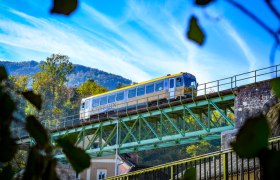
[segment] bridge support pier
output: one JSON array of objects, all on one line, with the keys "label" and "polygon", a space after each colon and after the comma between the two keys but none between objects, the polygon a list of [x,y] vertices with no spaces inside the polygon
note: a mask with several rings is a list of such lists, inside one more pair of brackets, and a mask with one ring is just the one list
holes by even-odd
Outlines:
[{"label": "bridge support pier", "polygon": [[253,84],[252,84],[238,88],[237,95],[235,98],[234,103],[234,125],[235,129],[223,132],[222,131],[221,138],[221,150],[227,149],[230,148],[230,143],[234,140],[239,128],[244,124],[245,120],[249,118],[254,117],[261,114],[266,115],[271,107],[273,107],[278,101],[278,99],[274,96],[270,85],[270,81],[265,81]]}]

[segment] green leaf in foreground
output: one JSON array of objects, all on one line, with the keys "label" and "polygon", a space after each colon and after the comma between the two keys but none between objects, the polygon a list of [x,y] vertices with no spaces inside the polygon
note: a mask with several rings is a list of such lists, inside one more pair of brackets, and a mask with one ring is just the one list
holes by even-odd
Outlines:
[{"label": "green leaf in foreground", "polygon": [[39,121],[33,116],[28,116],[26,120],[26,124],[25,127],[28,132],[29,132],[30,136],[34,138],[36,142],[39,147],[47,147],[49,143],[49,139],[48,135],[46,131]]},{"label": "green leaf in foreground", "polygon": [[69,141],[73,144],[75,144],[77,142],[78,138],[78,134],[74,133],[70,134],[68,134],[62,137],[62,139]]},{"label": "green leaf in foreground", "polygon": [[240,129],[237,135],[236,140],[236,141],[231,144],[233,148],[236,152],[241,158],[250,158],[258,156],[261,152],[267,148],[268,144],[268,139],[270,131],[268,123],[265,117],[261,116],[260,117],[247,119],[244,124]]},{"label": "green leaf in foreground", "polygon": [[48,164],[44,173],[42,177],[42,180],[58,180],[59,178],[57,177],[56,168],[57,163],[56,159],[51,159],[48,163]]},{"label": "green leaf in foreground", "polygon": [[193,167],[191,167],[187,169],[186,170],[182,179],[183,180],[196,180],[196,169]]},{"label": "green leaf in foreground", "polygon": [[11,119],[13,112],[16,108],[16,106],[14,102],[10,96],[9,94],[0,92],[0,125],[3,129],[3,126],[9,126],[10,123],[12,119]]},{"label": "green leaf in foreground", "polygon": [[196,5],[205,6],[214,1],[215,0],[195,0],[195,3]]},{"label": "green leaf in foreground", "polygon": [[46,168],[47,158],[42,155],[39,151],[39,150],[34,147],[32,147],[29,152],[26,168],[23,176],[23,180],[37,179],[41,179],[42,176],[44,172],[45,166]]},{"label": "green leaf in foreground", "polygon": [[12,169],[12,167],[10,164],[2,168],[2,171],[0,168],[0,179],[7,180],[9,180],[13,178],[14,172]]},{"label": "green leaf in foreground", "polygon": [[39,110],[41,110],[42,103],[42,99],[40,95],[34,94],[34,92],[32,91],[24,91],[26,92],[22,92],[22,95],[31,103]]},{"label": "green leaf in foreground", "polygon": [[277,79],[273,79],[271,82],[271,85],[274,92],[275,92],[276,96],[280,98],[280,78],[275,78]]},{"label": "green leaf in foreground", "polygon": [[280,152],[274,149],[270,150],[266,150],[261,153],[260,158],[260,164],[263,170],[263,179],[275,180],[279,180],[280,174],[280,156]]},{"label": "green leaf in foreground", "polygon": [[82,171],[90,166],[90,157],[85,151],[80,148],[74,146],[71,142],[65,138],[60,138],[56,140],[57,144],[62,148],[63,152],[66,156],[69,161],[76,172],[78,173]]},{"label": "green leaf in foreground", "polygon": [[14,139],[12,139],[9,128],[7,128],[1,129],[4,127],[0,128],[0,162],[7,162],[11,161],[15,154],[16,154],[18,146],[17,145]]},{"label": "green leaf in foreground", "polygon": [[197,18],[195,16],[191,16],[191,18],[189,22],[189,26],[188,28],[187,35],[188,39],[189,39],[199,44],[199,45],[203,45],[205,38],[205,36],[197,21]]},{"label": "green leaf in foreground", "polygon": [[77,0],[53,0],[53,6],[51,10],[51,13],[55,13],[60,14],[69,15],[77,8],[78,2]]},{"label": "green leaf in foreground", "polygon": [[6,70],[4,66],[1,65],[0,68],[0,81],[2,81],[8,78],[8,75]]}]

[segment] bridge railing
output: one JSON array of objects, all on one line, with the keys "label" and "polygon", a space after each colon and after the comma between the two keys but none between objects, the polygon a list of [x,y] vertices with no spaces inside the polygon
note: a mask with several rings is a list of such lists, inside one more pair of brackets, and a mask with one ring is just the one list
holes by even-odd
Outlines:
[{"label": "bridge railing", "polygon": [[[80,120],[81,115],[85,115],[83,114],[75,113],[75,114],[63,117],[53,117],[49,120],[42,120],[42,124],[47,128],[52,131],[59,130],[81,126],[88,124],[94,122],[92,121],[99,122],[107,118],[108,120],[113,119],[116,117],[120,117],[122,113],[128,115],[132,113],[136,113],[140,112],[144,110],[148,110],[151,106],[150,102],[153,100],[154,104],[151,105],[158,109],[165,107],[162,105],[165,104],[169,106],[174,101],[171,97],[169,92],[166,99],[162,99],[162,97],[166,97],[167,92],[163,92],[153,96],[147,97],[132,101],[122,103],[116,106],[114,114],[105,112],[100,108],[96,110],[87,112],[87,113],[91,114],[95,114],[93,120]],[[199,84],[196,91],[194,88],[189,94],[191,96],[197,95],[198,96],[204,95],[207,98],[209,94],[213,93],[217,93],[220,95],[221,92],[225,90],[234,90],[234,88],[244,85],[258,82],[271,79],[276,77],[280,77],[280,65],[277,65],[264,68],[253,71],[240,74],[230,77],[213,81],[207,83]],[[17,126],[14,130],[16,138],[23,137],[28,134],[24,131],[20,131],[24,129]],[[135,104],[135,107],[131,107],[127,104]],[[180,93],[175,90],[174,94]],[[180,102],[183,97],[179,97]],[[191,98],[193,101],[193,97],[188,97]],[[39,118],[43,119],[43,117]]]},{"label": "bridge railing", "polygon": [[217,80],[201,84],[198,85],[197,95],[205,95],[216,92],[218,93],[225,90],[229,89],[233,89],[240,86],[258,82],[271,79],[278,77],[280,77],[280,64],[256,70],[244,73],[243,73],[230,77]]},{"label": "bridge railing", "polygon": [[[149,179],[172,180],[183,179],[185,172],[190,169],[195,170],[196,179],[260,179],[262,172],[258,158],[253,158],[249,159],[243,158],[238,157],[233,150],[229,149],[224,151],[216,152],[182,160],[153,167],[141,170],[135,171],[130,173],[108,178],[106,179],[111,180],[128,180],[132,179],[143,180]],[[270,138],[270,147],[279,150],[280,148],[280,137]]]}]

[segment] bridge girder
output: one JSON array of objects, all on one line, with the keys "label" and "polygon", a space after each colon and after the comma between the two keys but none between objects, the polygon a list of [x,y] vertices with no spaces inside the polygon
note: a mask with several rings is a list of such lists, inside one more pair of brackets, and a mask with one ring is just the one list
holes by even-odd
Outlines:
[{"label": "bridge girder", "polygon": [[[126,153],[152,149],[196,142],[200,140],[210,140],[220,138],[220,133],[234,128],[232,111],[234,95],[227,95],[227,96],[204,100],[176,106],[172,106],[165,108],[120,118],[112,117],[112,119],[108,121],[96,123],[63,131],[52,133],[52,137],[54,138],[72,133],[78,133],[78,140],[76,144],[82,148],[93,157],[111,155],[115,154],[117,148],[119,153]],[[116,143],[116,137],[118,133],[118,143]],[[59,155],[56,157],[63,157],[63,155]]]}]

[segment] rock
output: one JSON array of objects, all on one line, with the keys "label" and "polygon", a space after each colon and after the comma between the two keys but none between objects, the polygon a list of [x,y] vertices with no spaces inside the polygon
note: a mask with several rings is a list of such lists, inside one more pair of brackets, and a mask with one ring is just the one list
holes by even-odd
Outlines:
[{"label": "rock", "polygon": [[269,123],[271,127],[271,135],[272,137],[277,136],[279,136],[280,134],[280,103],[277,103],[277,104],[270,108],[266,116]]}]

